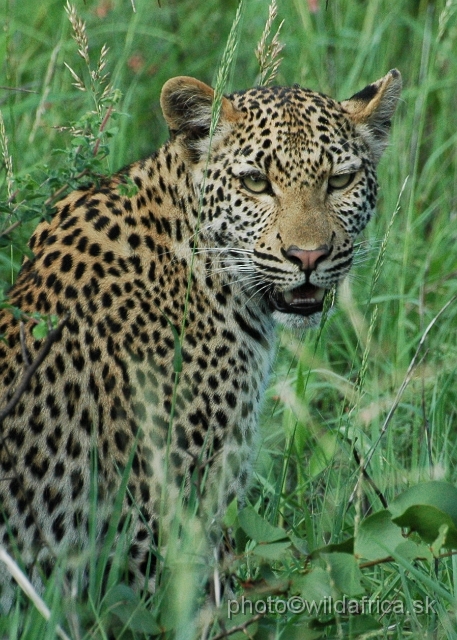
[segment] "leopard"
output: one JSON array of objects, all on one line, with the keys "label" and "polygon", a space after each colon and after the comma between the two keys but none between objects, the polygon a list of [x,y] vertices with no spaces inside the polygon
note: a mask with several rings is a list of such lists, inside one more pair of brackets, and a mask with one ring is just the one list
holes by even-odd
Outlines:
[{"label": "leopard", "polygon": [[[52,218],[39,223],[29,242],[29,251],[0,315],[0,381],[2,405],[11,405],[1,421],[0,460],[0,543],[16,558],[35,584],[51,573],[58,558],[82,555],[91,539],[102,545],[117,504],[116,536],[128,531],[127,558],[129,584],[152,584],[166,538],[159,531],[171,526],[179,508],[197,497],[204,530],[219,526],[221,515],[235,497],[241,505],[250,485],[259,438],[259,414],[276,351],[277,324],[299,331],[319,326],[337,286],[347,277],[353,261],[355,240],[374,213],[377,197],[377,165],[386,145],[402,85],[401,74],[395,69],[342,102],[301,86],[261,86],[226,94],[186,75],[168,80],[162,88],[160,103],[170,138],[152,155],[70,193],[57,202]],[[2,603],[11,601],[12,582],[2,566]],[[55,322],[47,337],[36,337],[37,317]]]}]

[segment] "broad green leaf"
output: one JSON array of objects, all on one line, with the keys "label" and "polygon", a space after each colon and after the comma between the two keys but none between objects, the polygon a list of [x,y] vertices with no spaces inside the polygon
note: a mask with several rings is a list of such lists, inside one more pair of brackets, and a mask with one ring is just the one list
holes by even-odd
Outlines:
[{"label": "broad green leaf", "polygon": [[241,527],[250,538],[257,542],[275,542],[287,538],[287,534],[283,529],[273,526],[261,517],[252,507],[248,506],[239,512],[238,519]]},{"label": "broad green leaf", "polygon": [[437,538],[436,538],[431,546],[433,555],[436,557],[439,555],[441,549],[446,545],[446,541],[449,531],[449,527],[443,523],[439,528],[439,534]]},{"label": "broad green leaf", "polygon": [[140,600],[139,596],[129,587],[123,584],[119,584],[109,591],[104,600],[103,604],[110,612],[114,616],[119,619],[121,623],[133,631],[148,634],[157,634],[161,632],[160,628],[157,624],[153,615],[150,611],[146,610]]},{"label": "broad green leaf", "polygon": [[431,481],[413,486],[395,498],[389,506],[390,511],[394,520],[399,517],[410,507],[420,505],[426,505],[434,507],[439,510],[448,515],[451,519],[455,527],[457,527],[457,488],[451,484],[443,481]]},{"label": "broad green leaf", "polygon": [[138,594],[134,592],[132,588],[124,584],[118,584],[109,590],[105,597],[103,601],[103,605],[108,608],[119,603],[124,601],[131,602],[139,603],[139,598]]},{"label": "broad green leaf", "polygon": [[439,537],[441,546],[447,548],[457,548],[457,529],[454,524],[452,518],[446,513],[435,507],[427,505],[416,505],[410,507],[400,516],[393,519],[393,522],[402,527],[406,527],[413,531],[417,532],[424,541],[430,544],[435,542]]},{"label": "broad green leaf", "polygon": [[430,481],[412,487],[398,496],[391,504],[389,508],[393,516],[393,522],[418,533],[420,537],[430,544],[434,542],[434,552],[437,553],[440,547],[457,548],[457,489],[449,483],[441,481]]},{"label": "broad green leaf", "polygon": [[259,577],[265,581],[271,591],[278,593],[287,591],[289,586],[289,581],[287,576],[282,577],[277,575],[272,567],[272,563],[261,563],[258,570],[259,572]]},{"label": "broad green leaf", "polygon": [[[293,621],[284,617],[277,617],[273,619],[269,617],[263,618],[259,621],[259,631],[258,633],[259,639],[266,640],[272,638],[284,640],[321,640],[323,637],[323,632],[321,628],[317,629],[310,628],[309,621]],[[244,635],[243,640],[249,640],[249,636]]]},{"label": "broad green leaf", "polygon": [[[255,602],[244,602],[244,612],[243,609],[243,603],[233,600],[228,600],[228,613],[229,623],[226,623],[227,632],[234,628],[247,623],[257,612],[255,609]],[[230,640],[246,640],[249,638],[254,638],[258,628],[258,620],[247,626],[245,631],[241,631],[235,632],[230,635]],[[252,614],[251,611],[251,605],[252,607]]]},{"label": "broad green leaf", "polygon": [[400,555],[407,560],[413,560],[419,558],[424,559],[431,562],[433,559],[433,555],[430,550],[428,546],[422,542],[417,542],[411,539],[404,539],[404,542],[397,546],[395,553]]},{"label": "broad green leaf", "polygon": [[277,543],[261,544],[254,548],[253,553],[258,556],[271,560],[278,560],[291,545],[291,542],[275,542]]},{"label": "broad green leaf", "polygon": [[127,628],[133,631],[145,634],[159,634],[161,631],[160,627],[158,626],[152,613],[143,608],[139,607],[133,603],[127,603],[120,604],[111,610],[112,614],[116,616]]},{"label": "broad green leaf", "polygon": [[341,628],[344,638],[356,638],[361,635],[371,633],[366,637],[375,638],[372,633],[376,631],[380,631],[383,629],[383,625],[370,615],[360,614],[362,615],[351,615],[349,622],[344,622],[341,624]]},{"label": "broad green leaf", "polygon": [[230,503],[227,508],[223,520],[223,522],[226,527],[230,527],[234,526],[237,518],[238,512],[238,502],[236,497]]},{"label": "broad green leaf", "polygon": [[368,560],[376,560],[384,558],[392,554],[398,546],[405,541],[400,528],[392,522],[390,511],[383,510],[368,517],[361,523],[355,538],[354,552],[357,557],[364,558]]},{"label": "broad green leaf", "polygon": [[48,325],[46,321],[45,320],[41,320],[38,324],[33,327],[32,331],[33,337],[37,340],[43,339],[44,338],[48,335],[49,331]]},{"label": "broad green leaf", "polygon": [[320,604],[323,603],[325,598],[329,599],[332,595],[332,590],[329,573],[320,567],[315,567],[308,573],[292,580],[292,585],[291,592],[298,592],[301,597],[308,603],[309,608],[308,614],[317,616],[320,612]]},{"label": "broad green leaf", "polygon": [[361,583],[362,575],[354,556],[347,553],[343,553],[333,552],[335,553],[320,554],[327,564],[330,574],[331,579],[338,590],[342,593],[350,596],[361,595],[365,592]]},{"label": "broad green leaf", "polygon": [[350,554],[354,554],[354,538],[352,537],[340,543],[333,543],[319,548],[314,550],[311,555],[312,557],[316,557],[323,553],[331,553],[338,552]]},{"label": "broad green leaf", "polygon": [[289,538],[294,546],[300,553],[304,555],[308,555],[309,551],[307,541],[295,535],[295,534],[291,533],[290,535],[289,533]]}]

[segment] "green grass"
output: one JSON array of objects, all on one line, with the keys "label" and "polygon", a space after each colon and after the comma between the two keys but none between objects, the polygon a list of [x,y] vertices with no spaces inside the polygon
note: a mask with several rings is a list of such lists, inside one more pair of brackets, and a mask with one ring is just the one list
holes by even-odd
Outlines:
[{"label": "green grass", "polygon": [[[390,544],[400,529],[384,521],[361,522],[387,505],[408,488],[437,478],[457,486],[457,301],[451,303],[427,333],[410,376],[408,370],[427,326],[457,293],[457,55],[457,1],[398,0],[332,1],[311,15],[304,0],[282,0],[279,9],[284,47],[278,83],[300,83],[343,99],[398,66],[406,83],[388,147],[379,169],[380,191],[378,214],[363,236],[357,265],[339,297],[338,310],[320,331],[301,336],[283,332],[262,420],[263,443],[256,465],[256,480],[248,500],[263,521],[257,522],[249,509],[238,516],[232,506],[226,520],[236,530],[237,552],[227,569],[237,577],[234,597],[286,599],[297,594],[315,600],[352,591],[360,601],[364,594],[382,603],[437,600],[429,613],[372,612],[372,622],[359,615],[318,615],[321,627],[309,621],[317,616],[266,615],[248,628],[252,638],[356,638],[373,623],[375,638],[456,638],[457,561],[454,556],[420,560]],[[237,6],[232,0],[135,1],[136,14],[128,1],[77,3],[77,12],[86,22],[92,68],[96,68],[103,43],[108,44],[107,67],[113,87],[122,92],[100,142],[110,151],[101,161],[93,157],[94,138],[87,139],[75,155],[70,131],[59,131],[95,108],[94,94],[78,91],[64,61],[87,83],[87,69],[77,50],[63,4],[60,0],[5,2],[0,8],[1,109],[15,181],[9,185],[5,169],[0,174],[0,230],[24,219],[11,235],[0,237],[0,277],[5,289],[12,281],[44,200],[62,185],[73,185],[80,161],[92,171],[110,172],[155,150],[168,136],[157,102],[162,84],[173,75],[192,75],[214,85]],[[216,638],[253,616],[228,618],[226,599],[218,609],[206,606],[200,591],[200,561],[170,562],[152,602],[142,601],[122,586],[123,537],[115,548],[107,596],[100,589],[105,557],[92,560],[89,588],[66,586],[63,571],[56,571],[43,596],[52,614],[48,623],[26,597],[6,616],[0,617],[0,638],[55,639],[58,623],[72,639],[105,638],[114,624],[116,638],[148,638],[164,628],[161,638]],[[253,86],[259,73],[254,51],[268,15],[268,3],[245,0],[235,58],[230,66],[225,91]],[[339,544],[355,536],[357,550],[369,539],[358,569],[352,554],[328,546],[324,554],[309,555],[328,544]],[[445,555],[448,550],[411,536],[423,554]],[[265,523],[284,529],[271,544],[290,546],[263,548],[273,534]],[[375,546],[377,530],[384,532],[385,553]],[[360,477],[360,463],[371,457],[366,470],[372,482]],[[90,119],[96,136],[103,115]],[[23,202],[18,210],[7,198],[19,188],[13,203]],[[242,631],[227,637],[246,638]],[[394,555],[388,563],[375,560]]]}]

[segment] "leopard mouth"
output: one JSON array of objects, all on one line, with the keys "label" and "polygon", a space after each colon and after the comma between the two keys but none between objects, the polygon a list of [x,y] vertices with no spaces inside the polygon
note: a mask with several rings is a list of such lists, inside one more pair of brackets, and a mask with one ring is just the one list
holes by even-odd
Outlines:
[{"label": "leopard mouth", "polygon": [[322,312],[326,293],[326,290],[309,283],[306,283],[293,289],[283,292],[273,289],[270,291],[269,300],[270,305],[273,309],[284,313],[308,316]]}]

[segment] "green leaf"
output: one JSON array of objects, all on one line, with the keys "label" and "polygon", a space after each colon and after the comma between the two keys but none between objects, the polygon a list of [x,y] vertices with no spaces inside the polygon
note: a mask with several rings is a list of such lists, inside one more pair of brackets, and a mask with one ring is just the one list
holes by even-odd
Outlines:
[{"label": "green leaf", "polygon": [[[271,638],[285,640],[322,640],[323,636],[322,628],[315,629],[311,629],[307,622],[300,621],[296,622],[285,617],[277,618],[264,617],[260,620],[258,624],[259,625],[258,638],[264,640]],[[244,635],[243,640],[249,640],[249,636]],[[233,640],[230,636],[229,640]]]},{"label": "green leaf", "polygon": [[291,546],[291,542],[275,542],[277,543],[260,544],[253,549],[253,554],[269,560],[279,560],[286,550]]},{"label": "green leaf", "polygon": [[152,613],[146,610],[142,604],[137,594],[134,593],[130,587],[120,584],[111,589],[104,600],[104,605],[110,612],[114,616],[119,619],[122,624],[132,631],[148,634],[159,634],[161,630],[157,624]]},{"label": "green leaf", "polygon": [[395,498],[389,506],[389,509],[394,519],[401,516],[409,507],[417,505],[427,505],[435,507],[449,516],[457,528],[457,488],[451,484],[443,481],[431,481],[413,486]]},{"label": "green leaf", "polygon": [[318,556],[322,553],[331,553],[338,552],[350,554],[354,554],[354,538],[352,537],[340,543],[333,543],[319,548],[314,550],[311,555],[313,558]]},{"label": "green leaf", "polygon": [[183,360],[182,355],[182,351],[180,337],[176,328],[171,321],[163,311],[159,309],[169,326],[172,332],[173,336],[174,346],[173,367],[174,373],[182,373],[182,364]]},{"label": "green leaf", "polygon": [[22,312],[19,308],[12,306],[10,306],[9,309],[15,320],[21,320],[22,318]]},{"label": "green leaf", "polygon": [[[230,622],[230,626],[227,625],[227,632],[230,633],[230,630],[234,628],[247,623],[255,614],[251,614],[249,610],[243,613],[230,613],[229,618]],[[258,628],[258,621],[255,621],[251,624],[247,625],[246,631],[241,631],[235,632],[230,635],[230,640],[247,640],[247,638],[254,638]],[[242,608],[236,601],[231,601],[232,606]]]},{"label": "green leaf", "polygon": [[159,634],[161,631],[160,627],[158,626],[152,613],[143,608],[140,608],[136,605],[132,603],[126,603],[116,607],[116,608],[112,613],[128,628],[133,631],[146,634]]},{"label": "green leaf", "polygon": [[239,512],[238,517],[240,526],[251,539],[257,542],[275,542],[287,538],[287,535],[283,529],[273,526],[261,517],[252,507],[248,506]]},{"label": "green leaf", "polygon": [[45,320],[41,320],[38,324],[33,327],[32,331],[33,337],[37,340],[43,339],[44,338],[48,335],[49,331],[48,325],[46,321]]},{"label": "green leaf", "polygon": [[113,588],[109,590],[105,597],[103,601],[103,605],[108,608],[115,606],[121,602],[132,602],[139,603],[139,599],[138,594],[133,591],[132,588],[124,584],[116,584]]},{"label": "green leaf", "polygon": [[362,521],[355,538],[354,551],[355,555],[369,560],[376,560],[384,558],[391,555],[399,545],[405,541],[400,528],[392,522],[391,515],[388,510],[383,510],[370,516]]},{"label": "green leaf", "polygon": [[435,552],[438,547],[457,548],[457,489],[449,483],[441,481],[430,481],[412,487],[398,496],[389,506],[392,516],[392,521],[399,526],[406,527],[412,531],[416,531],[423,540],[430,544],[435,543]]},{"label": "green leaf", "polygon": [[432,550],[434,557],[438,557],[442,548],[446,546],[446,541],[449,531],[449,527],[443,524],[439,528],[439,535],[434,541],[432,545]]},{"label": "green leaf", "polygon": [[417,505],[409,508],[400,516],[392,520],[399,526],[406,527],[413,531],[417,532],[424,541],[430,544],[440,539],[439,546],[447,548],[457,548],[457,529],[454,525],[452,518],[447,514],[435,507],[426,505]]},{"label": "green leaf", "polygon": [[360,614],[362,615],[352,615],[349,622],[343,622],[341,625],[341,629],[344,638],[355,638],[364,634],[370,633],[369,637],[376,637],[371,634],[376,631],[380,631],[383,629],[383,625],[370,615]]},{"label": "green leaf", "polygon": [[342,593],[350,596],[361,595],[365,592],[361,583],[362,575],[354,556],[346,553],[332,552],[334,553],[320,554],[327,564],[331,579],[338,590]]},{"label": "green leaf", "polygon": [[309,551],[307,541],[299,537],[292,533],[288,535],[293,545],[300,553],[304,555],[308,555]]},{"label": "green leaf", "polygon": [[223,519],[223,523],[225,527],[229,528],[235,525],[238,513],[238,502],[236,496],[228,505]]},{"label": "green leaf", "polygon": [[404,558],[410,561],[419,558],[425,559],[427,561],[431,562],[433,559],[433,555],[430,550],[430,548],[422,542],[417,542],[411,539],[405,539],[403,543],[397,546],[395,553],[400,555]]},{"label": "green leaf", "polygon": [[[308,573],[292,580],[291,592],[298,592],[302,598],[308,602],[309,606],[308,610],[311,615],[319,615],[318,609],[319,603],[324,601],[324,598],[328,598],[332,596],[333,592],[331,586],[329,573],[320,567],[315,567]],[[312,603],[315,603],[316,609],[314,613],[312,609]]]},{"label": "green leaf", "polygon": [[287,577],[278,576],[275,572],[272,567],[272,563],[268,563],[259,563],[258,574],[261,579],[265,582],[271,592],[278,593],[284,593],[288,591],[289,585],[289,581]]}]

